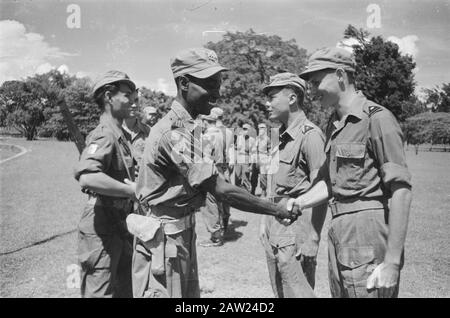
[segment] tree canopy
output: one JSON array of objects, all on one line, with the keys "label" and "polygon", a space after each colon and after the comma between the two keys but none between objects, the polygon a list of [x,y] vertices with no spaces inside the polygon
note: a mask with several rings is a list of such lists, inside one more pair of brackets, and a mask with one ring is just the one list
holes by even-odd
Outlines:
[{"label": "tree canopy", "polygon": [[438,86],[434,88],[430,89],[425,89],[426,99],[425,103],[432,107],[432,111],[437,112],[450,112],[450,83],[443,83],[441,88]]},{"label": "tree canopy", "polygon": [[307,61],[306,50],[299,48],[294,39],[286,41],[276,35],[259,34],[250,29],[245,32],[227,32],[219,42],[207,42],[206,47],[215,51],[218,55],[220,63],[230,70],[223,73],[223,82],[221,92],[220,106],[224,111],[225,125],[236,126],[251,122],[256,128],[259,122],[267,122],[268,116],[265,106],[265,99],[261,91],[263,83],[267,81],[271,75],[284,71],[298,73],[304,69]]},{"label": "tree canopy", "polygon": [[356,39],[358,43],[353,46],[356,64],[356,85],[359,90],[363,91],[367,98],[390,109],[399,120],[403,121],[407,112],[406,109],[415,103],[414,92],[415,87],[414,74],[414,70],[416,66],[412,56],[400,54],[398,45],[392,42],[384,40],[381,36],[369,38],[370,34],[365,30],[349,25],[344,32],[344,38],[352,38]]},{"label": "tree canopy", "polygon": [[450,113],[436,113],[428,112],[426,113],[422,113],[407,119],[406,120],[404,127],[406,139],[408,143],[417,145],[418,144],[428,143],[435,144],[450,144]]}]

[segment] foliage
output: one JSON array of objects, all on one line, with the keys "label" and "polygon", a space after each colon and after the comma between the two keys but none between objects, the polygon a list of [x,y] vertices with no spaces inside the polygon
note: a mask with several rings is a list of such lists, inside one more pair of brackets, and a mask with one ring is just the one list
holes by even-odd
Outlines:
[{"label": "foliage", "polygon": [[258,123],[268,121],[268,113],[265,106],[265,99],[261,90],[263,83],[268,81],[270,76],[283,71],[298,73],[302,71],[306,64],[306,50],[298,48],[294,39],[286,41],[276,35],[258,34],[251,29],[245,32],[227,32],[220,41],[215,43],[209,42],[206,47],[215,51],[218,55],[220,63],[230,70],[223,73],[223,80],[221,92],[220,106],[224,111],[224,121],[225,125],[234,127],[249,123],[257,127]]},{"label": "foliage", "polygon": [[435,144],[450,144],[450,113],[436,113],[428,112],[426,113],[422,113],[407,119],[404,126],[406,139],[408,143],[417,145],[418,144],[428,143]]},{"label": "foliage", "polygon": [[450,83],[443,83],[441,87],[437,87],[430,89],[425,89],[426,99],[425,103],[432,106],[432,111],[437,112],[450,112]]},{"label": "foliage", "polygon": [[380,36],[373,37],[369,39],[369,33],[361,29],[357,29],[350,24],[344,32],[344,38],[355,38],[359,43],[353,46],[356,64],[356,87],[363,92],[367,98],[390,109],[399,120],[403,121],[406,117],[408,107],[414,104],[414,92],[415,84],[413,71],[416,66],[412,56],[400,54],[398,45],[390,41],[386,41]]},{"label": "foliage", "polygon": [[143,87],[139,89],[140,94],[139,97],[139,104],[141,110],[146,107],[150,106],[156,108],[157,112],[157,118],[158,120],[167,113],[171,105],[174,98],[166,95],[162,92],[156,91]]},{"label": "foliage", "polygon": [[45,96],[45,93],[39,85],[31,81],[21,82],[23,81],[6,81],[0,88],[0,110],[3,125],[13,127],[20,131],[29,141],[35,138],[38,128],[45,120],[44,112],[48,101]]}]

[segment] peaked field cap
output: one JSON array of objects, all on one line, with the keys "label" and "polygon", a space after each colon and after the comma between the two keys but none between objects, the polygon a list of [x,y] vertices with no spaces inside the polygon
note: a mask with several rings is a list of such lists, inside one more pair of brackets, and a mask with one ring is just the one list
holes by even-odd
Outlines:
[{"label": "peaked field cap", "polygon": [[157,113],[157,109],[155,107],[151,106],[148,106],[146,107],[142,110],[145,110],[143,111],[149,114],[155,114]]},{"label": "peaked field cap", "polygon": [[345,70],[345,71],[354,72],[356,64],[352,53],[345,49],[342,48],[332,47],[321,49],[313,53],[309,59],[308,64],[306,70],[302,72],[299,76],[304,79],[307,80],[312,73],[318,71],[326,69],[336,69],[341,68]]},{"label": "peaked field cap", "polygon": [[303,91],[301,92],[305,92],[306,88],[306,84],[305,81],[295,74],[287,72],[283,72],[285,73],[280,73],[270,77],[269,82],[269,83],[264,86],[262,90],[264,94],[267,94],[270,89],[274,87],[279,87],[288,86],[288,85],[297,87]]},{"label": "peaked field cap", "polygon": [[92,92],[94,96],[96,92],[96,91],[102,87],[106,85],[118,82],[123,82],[131,87],[133,91],[137,88],[135,84],[129,77],[126,73],[119,71],[115,70],[111,70],[101,75],[95,80]]},{"label": "peaked field cap", "polygon": [[217,121],[223,114],[224,113],[223,110],[218,107],[213,107],[215,108],[212,108],[209,115],[203,115],[202,119],[204,119],[210,121]]},{"label": "peaked field cap", "polygon": [[219,64],[217,55],[214,51],[204,48],[191,48],[179,52],[176,56],[171,59],[171,69],[175,78],[184,75],[189,75],[193,76],[197,78],[207,78],[217,73],[222,71],[226,71],[227,69]]}]

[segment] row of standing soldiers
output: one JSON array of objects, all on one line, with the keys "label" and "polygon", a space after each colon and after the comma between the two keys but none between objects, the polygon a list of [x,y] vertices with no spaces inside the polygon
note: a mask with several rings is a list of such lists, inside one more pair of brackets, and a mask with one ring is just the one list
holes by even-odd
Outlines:
[{"label": "row of standing soldiers", "polygon": [[[263,142],[250,139],[249,126],[245,125],[234,146],[234,139],[220,121],[222,111],[216,107],[224,69],[213,51],[201,48],[183,50],[170,61],[178,93],[169,112],[150,129],[135,117],[137,95],[136,86],[125,73],[110,70],[94,84],[94,98],[103,112],[99,124],[87,137],[85,149],[75,170],[75,177],[89,196],[79,224],[78,254],[81,267],[81,293],[83,297],[200,297],[196,251],[195,212],[201,209],[212,236],[203,246],[220,246],[223,242],[223,231],[228,223],[229,206],[247,212],[262,214],[259,230],[259,237],[264,247],[273,291],[276,297],[314,297],[316,257],[328,203],[332,217],[328,238],[329,281],[332,297],[397,297],[411,197],[411,184],[404,153],[402,132],[395,118],[387,109],[368,100],[354,88],[355,63],[350,53],[338,48],[321,49],[312,55],[307,68],[302,74],[282,73],[274,75],[261,91],[267,98],[267,107],[270,121],[281,123],[265,152]],[[335,107],[325,133],[307,119],[302,109],[307,80],[314,95],[324,107]],[[261,198],[253,195],[252,176],[259,168],[263,194]],[[234,170],[234,185],[230,180]],[[260,132],[268,128],[260,125]],[[212,220],[208,225],[208,212]]]}]

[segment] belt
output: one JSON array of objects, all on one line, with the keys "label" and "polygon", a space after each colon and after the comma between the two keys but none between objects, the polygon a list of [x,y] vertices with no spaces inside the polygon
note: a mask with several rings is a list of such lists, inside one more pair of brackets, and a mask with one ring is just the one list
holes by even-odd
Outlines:
[{"label": "belt", "polygon": [[330,200],[329,205],[333,218],[343,214],[351,213],[361,211],[373,209],[383,209],[387,208],[387,201],[382,198],[375,198],[373,199],[359,199],[340,201],[334,199]]},{"label": "belt", "polygon": [[155,218],[160,222],[163,229],[164,233],[168,235],[172,235],[177,234],[186,230],[194,226],[195,224],[195,213],[194,215],[193,213],[178,219],[162,219],[152,215],[149,216]]}]

